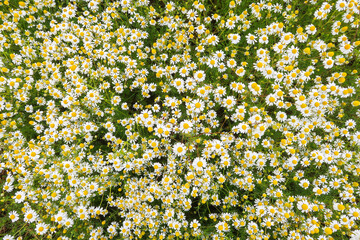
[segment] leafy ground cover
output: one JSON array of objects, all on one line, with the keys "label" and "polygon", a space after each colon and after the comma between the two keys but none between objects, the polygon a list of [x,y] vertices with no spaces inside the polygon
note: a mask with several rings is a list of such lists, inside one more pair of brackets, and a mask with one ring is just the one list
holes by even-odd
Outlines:
[{"label": "leafy ground cover", "polygon": [[360,239],[360,147],[360,76],[359,1],[237,0],[172,1],[154,0],[68,0],[64,1],[44,0],[1,0],[0,5],[0,168],[0,236],[4,239],[295,239]]}]

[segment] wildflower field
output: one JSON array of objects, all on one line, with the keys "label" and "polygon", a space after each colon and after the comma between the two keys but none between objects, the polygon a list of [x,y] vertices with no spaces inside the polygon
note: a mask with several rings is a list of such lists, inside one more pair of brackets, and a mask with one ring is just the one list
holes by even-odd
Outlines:
[{"label": "wildflower field", "polygon": [[213,239],[360,240],[360,0],[172,0],[0,0],[0,239],[91,239]]}]

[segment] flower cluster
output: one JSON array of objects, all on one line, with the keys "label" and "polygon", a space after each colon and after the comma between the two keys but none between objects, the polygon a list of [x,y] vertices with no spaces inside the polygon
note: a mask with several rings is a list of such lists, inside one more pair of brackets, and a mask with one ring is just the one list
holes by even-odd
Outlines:
[{"label": "flower cluster", "polygon": [[286,239],[358,239],[360,235],[360,159],[360,111],[359,44],[360,4],[358,0],[301,1],[241,0],[212,1],[86,0],[55,1],[51,0],[4,1],[0,2],[0,176],[7,218],[1,222],[25,227],[0,230],[4,239],[36,238],[40,235],[49,239]]}]

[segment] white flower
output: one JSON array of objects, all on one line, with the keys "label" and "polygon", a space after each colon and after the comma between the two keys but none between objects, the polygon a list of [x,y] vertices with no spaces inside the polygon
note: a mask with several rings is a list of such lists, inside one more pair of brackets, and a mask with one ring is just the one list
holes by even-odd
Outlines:
[{"label": "white flower", "polygon": [[259,43],[266,44],[268,43],[268,36],[264,34],[265,35],[260,36],[259,39]]},{"label": "white flower", "polygon": [[219,50],[215,52],[213,56],[216,60],[220,61],[224,60],[225,56],[225,53],[221,50]]},{"label": "white flower", "polygon": [[235,28],[235,22],[229,19],[226,21],[226,26],[228,29],[232,29]]},{"label": "white flower", "polygon": [[5,235],[3,239],[4,240],[15,240],[14,236],[7,234],[9,235]]},{"label": "white flower", "polygon": [[59,223],[60,224],[64,221],[67,216],[66,213],[65,213],[61,211],[59,211],[54,217],[55,222]]},{"label": "white flower", "polygon": [[204,71],[200,70],[198,72],[197,70],[194,74],[194,79],[199,82],[201,82],[205,80],[206,74],[205,75]]},{"label": "white flower", "polygon": [[355,230],[352,234],[350,240],[360,240],[360,230]]},{"label": "white flower", "polygon": [[311,206],[311,204],[306,200],[302,200],[297,203],[297,207],[300,211],[305,212],[305,213],[310,212]]},{"label": "white flower", "polygon": [[257,40],[255,35],[251,34],[248,34],[246,37],[247,42],[248,44],[252,44],[256,43]]},{"label": "white flower", "polygon": [[205,107],[205,103],[201,100],[195,99],[197,100],[194,100],[191,104],[191,110],[192,108],[194,112],[199,113],[203,111]]},{"label": "white flower", "polygon": [[43,223],[39,223],[37,224],[35,229],[36,229],[37,234],[42,235],[46,233],[49,227],[48,224]]},{"label": "white flower", "polygon": [[204,170],[202,169],[206,168],[207,164],[204,158],[202,158],[198,157],[194,159],[193,164],[192,164],[195,170]]},{"label": "white flower", "polygon": [[194,219],[190,224],[191,228],[195,229],[195,230],[199,228],[201,225],[198,220]]},{"label": "white flower", "polygon": [[331,58],[325,58],[323,61],[324,67],[325,69],[329,69],[333,67],[334,63],[334,60]]},{"label": "white flower", "polygon": [[214,68],[218,66],[218,62],[217,59],[213,58],[209,58],[206,63],[207,63],[207,64],[209,67]]},{"label": "white flower", "polygon": [[347,42],[342,42],[340,45],[340,51],[344,54],[348,54],[352,52],[353,51],[353,47],[350,43],[346,41]]},{"label": "white flower", "polygon": [[197,12],[195,10],[191,9],[187,12],[187,14],[188,18],[193,21],[197,18]]},{"label": "white flower", "polygon": [[237,44],[239,43],[241,38],[239,34],[230,34],[229,33],[228,38],[232,44]]},{"label": "white flower", "polygon": [[196,28],[197,33],[199,34],[203,34],[204,33],[206,29],[204,25],[202,24],[197,27]]},{"label": "white flower", "polygon": [[180,131],[182,131],[184,133],[190,133],[192,130],[193,123],[191,122],[192,121],[186,120],[180,123]]},{"label": "white flower", "polygon": [[174,144],[173,148],[173,152],[178,156],[183,156],[185,155],[187,150],[186,146],[182,143],[178,143]]},{"label": "white flower", "polygon": [[308,25],[307,24],[306,28],[305,28],[307,33],[311,35],[315,34],[317,30],[315,26],[312,24]]},{"label": "white flower", "polygon": [[237,63],[236,63],[235,59],[230,59],[227,61],[227,65],[229,68],[233,68],[236,67]]},{"label": "white flower", "polygon": [[11,211],[9,214],[9,217],[12,222],[16,222],[19,218],[19,214],[15,211]]},{"label": "white flower", "polygon": [[25,222],[30,223],[36,221],[36,220],[38,216],[38,215],[34,210],[30,209],[26,211],[24,215],[24,220]]},{"label": "white flower", "polygon": [[342,17],[342,20],[346,23],[353,22],[354,20],[354,16],[352,14],[348,13],[344,13]]},{"label": "white flower", "polygon": [[259,85],[255,82],[250,82],[249,84],[249,88],[251,92],[255,95],[260,95],[262,91],[261,86]]},{"label": "white flower", "polygon": [[235,97],[232,96],[228,96],[228,97],[224,99],[223,104],[227,109],[230,109],[235,106],[236,102],[236,101]]},{"label": "white flower", "polygon": [[23,191],[20,191],[16,192],[16,193],[14,197],[16,203],[20,203],[24,201],[25,199],[25,193]]}]

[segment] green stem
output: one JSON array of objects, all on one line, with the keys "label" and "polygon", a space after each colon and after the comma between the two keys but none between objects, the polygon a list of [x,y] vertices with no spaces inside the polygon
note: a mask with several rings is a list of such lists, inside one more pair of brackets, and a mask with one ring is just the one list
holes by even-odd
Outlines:
[{"label": "green stem", "polygon": [[15,236],[28,224],[26,223],[13,235]]}]

